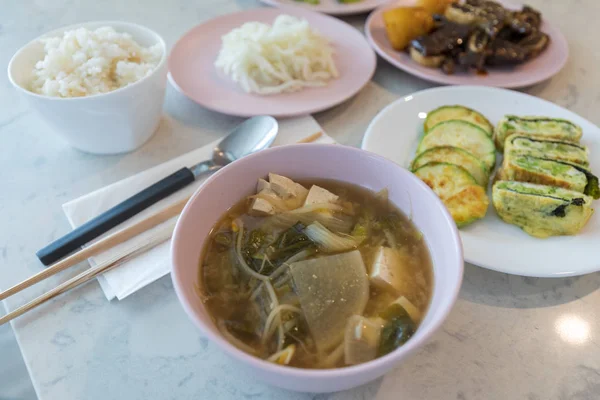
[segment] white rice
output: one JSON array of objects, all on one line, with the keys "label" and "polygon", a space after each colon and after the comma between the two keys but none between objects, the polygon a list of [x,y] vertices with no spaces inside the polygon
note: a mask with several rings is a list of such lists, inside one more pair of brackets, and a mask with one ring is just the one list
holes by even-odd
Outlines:
[{"label": "white rice", "polygon": [[45,50],[44,59],[37,62],[33,71],[34,78],[29,90],[42,95],[66,98],[87,96],[110,92],[135,82],[151,74],[161,60],[163,53],[160,42],[148,48],[141,47],[128,33],[118,33],[112,27],[102,27],[92,31],[85,28],[66,31],[62,37],[57,37],[41,39]]}]

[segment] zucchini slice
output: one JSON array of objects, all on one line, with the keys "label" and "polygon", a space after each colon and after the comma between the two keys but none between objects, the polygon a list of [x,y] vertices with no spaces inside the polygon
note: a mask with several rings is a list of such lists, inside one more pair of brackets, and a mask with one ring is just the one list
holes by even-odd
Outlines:
[{"label": "zucchini slice", "polygon": [[431,162],[420,167],[414,171],[415,175],[425,182],[440,198],[447,208],[458,227],[464,226],[484,217],[488,208],[489,202],[483,187],[477,184],[475,179],[463,168],[454,164]]},{"label": "zucchini slice", "polygon": [[435,125],[422,139],[417,150],[417,155],[434,147],[447,146],[451,146],[460,148],[469,152],[479,159],[485,166],[487,171],[491,171],[494,167],[496,157],[494,143],[484,130],[469,122],[458,120],[450,120]]},{"label": "zucchini slice", "polygon": [[424,131],[427,132],[434,126],[441,122],[452,120],[461,120],[473,123],[483,129],[491,138],[494,130],[493,126],[487,118],[480,113],[472,109],[458,105],[449,105],[440,107],[428,113],[427,117],[424,124]]},{"label": "zucchini slice", "polygon": [[413,171],[426,164],[432,162],[442,162],[454,164],[464,168],[476,180],[477,184],[486,187],[488,180],[488,174],[485,167],[481,161],[470,153],[460,148],[449,146],[442,146],[440,147],[435,147],[425,151],[416,157],[411,166]]},{"label": "zucchini slice", "polygon": [[494,139],[496,146],[501,153],[504,149],[504,142],[508,136],[518,133],[524,136],[538,137],[578,143],[582,136],[582,128],[579,126],[567,120],[555,118],[531,116],[520,117],[512,115],[506,115],[498,124],[495,130]]}]

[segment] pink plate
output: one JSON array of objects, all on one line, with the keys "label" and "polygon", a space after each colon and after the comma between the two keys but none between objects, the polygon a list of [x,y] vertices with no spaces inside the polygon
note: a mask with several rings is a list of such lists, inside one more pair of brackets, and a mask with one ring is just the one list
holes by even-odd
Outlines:
[{"label": "pink plate", "polygon": [[277,7],[286,6],[294,6],[311,11],[338,16],[359,14],[368,12],[380,6],[381,5],[389,2],[389,0],[362,0],[352,3],[341,3],[337,0],[319,0],[319,4],[310,4],[310,3],[297,0],[261,0],[261,2]]},{"label": "pink plate", "polygon": [[[453,85],[476,85],[509,88],[519,88],[535,84],[550,78],[559,72],[566,64],[569,54],[567,42],[563,34],[546,20],[542,24],[542,31],[549,35],[551,40],[550,44],[546,50],[536,58],[526,63],[513,67],[489,67],[487,75],[478,75],[473,72],[457,72],[452,75],[446,75],[438,68],[427,68],[413,61],[407,53],[397,51],[392,48],[386,36],[382,14],[385,10],[404,4],[409,5],[413,2],[409,0],[400,3],[388,4],[377,9],[371,13],[366,22],[365,31],[368,40],[371,45],[380,56],[398,68],[423,79],[437,83]],[[513,9],[519,9],[520,7],[505,1],[498,1],[506,7]]]},{"label": "pink plate", "polygon": [[[376,56],[361,33],[351,26],[332,17],[299,9],[294,7],[284,7],[279,9],[266,8],[244,11],[215,18],[190,30],[175,45],[169,57],[169,68],[173,82],[185,95],[206,108],[226,114],[245,117],[260,115],[269,115],[277,117],[286,117],[310,114],[330,108],[352,97],[368,83],[374,73],[376,65]],[[214,63],[221,45],[221,36],[246,22],[257,21],[271,24],[277,16],[282,14],[286,14],[304,18],[323,35],[330,40],[336,51],[335,62],[341,76],[324,87],[305,89],[297,92],[266,96],[262,96],[246,93],[227,77],[215,68]]]}]

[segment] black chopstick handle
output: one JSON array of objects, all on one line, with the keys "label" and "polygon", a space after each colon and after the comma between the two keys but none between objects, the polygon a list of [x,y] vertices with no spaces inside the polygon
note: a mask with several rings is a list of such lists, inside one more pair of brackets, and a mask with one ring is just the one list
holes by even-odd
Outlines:
[{"label": "black chopstick handle", "polygon": [[183,168],[129,198],[82,225],[38,251],[36,255],[44,265],[49,265],[61,259],[96,238],[157,202],[191,183],[196,179],[190,168]]}]

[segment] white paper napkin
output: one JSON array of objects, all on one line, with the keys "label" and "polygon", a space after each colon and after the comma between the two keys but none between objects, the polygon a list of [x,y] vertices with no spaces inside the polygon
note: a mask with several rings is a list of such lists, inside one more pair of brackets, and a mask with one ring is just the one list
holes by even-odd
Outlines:
[{"label": "white paper napkin", "polygon": [[[117,182],[64,204],[63,209],[72,227],[77,227],[143,189],[184,166],[189,166],[210,158],[214,147],[221,139],[130,177]],[[120,300],[167,274],[170,270],[170,257],[169,252],[170,240],[98,277],[98,281],[108,300],[115,298]],[[273,146],[293,143],[320,131],[324,133],[316,143],[334,143],[333,139],[326,135],[316,121],[310,116],[279,121],[279,132]],[[135,223],[149,215],[156,212],[194,192],[205,181],[201,179],[191,185],[164,199],[117,227],[107,234]],[[173,223],[170,220],[114,248],[92,257],[88,261],[92,267],[111,257],[120,247],[133,245],[165,224]]]}]

